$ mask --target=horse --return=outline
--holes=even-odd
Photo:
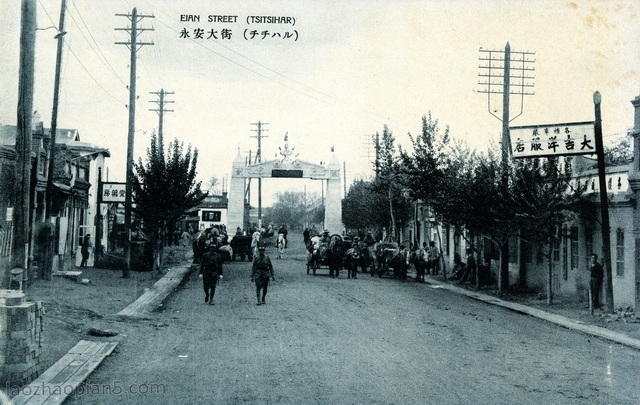
[[[411,252],[409,260],[413,265],[416,271],[416,276],[415,280],[419,282],[424,282],[425,273],[428,266],[428,262],[426,257],[426,253],[424,249],[420,248]]]
[[[277,251],[277,259],[281,259],[284,250],[285,244],[284,234],[280,233],[278,235],[278,239],[276,243]]]
[[[389,267],[393,269],[393,278],[396,280],[403,280],[403,281],[407,279],[407,274],[410,261],[410,256],[411,254],[408,248],[403,247],[405,246],[401,246],[397,252],[394,256],[389,259],[388,263]]]
[[[342,238],[338,235],[334,235],[331,239],[326,254],[326,261],[328,265],[330,271],[329,276],[332,278],[338,278],[340,269],[343,267],[344,256],[343,247],[343,242]]]
[[[319,264],[320,236],[313,236],[307,240],[305,244],[308,251],[307,266],[307,273],[308,275],[311,268],[315,269]]]
[[[362,272],[365,272],[370,260],[368,248],[364,242],[360,241],[360,242],[353,243],[355,244],[345,252],[344,266],[348,272],[348,278],[356,278],[358,266],[362,268]]]
[[[401,246],[394,242],[379,242],[374,249],[376,254],[379,266],[377,273],[380,278],[391,269],[393,269],[393,279],[405,280],[408,268],[409,258],[409,252],[403,245]],[[376,272],[372,271],[372,276],[374,276]]]

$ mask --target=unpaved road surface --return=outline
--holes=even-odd
[[[201,279],[194,274],[165,305],[165,309],[146,320],[119,322],[117,326],[123,336],[115,354],[106,360],[79,391],[66,402],[76,404],[426,404],[568,404],[640,404],[637,368],[640,361],[639,352],[531,318],[411,281],[402,282],[360,274],[356,280],[349,280],[343,272],[338,280],[329,278],[327,270],[320,270],[318,276],[307,275],[304,262],[305,254],[301,241],[293,234],[284,258],[276,261],[273,246],[267,250],[275,264],[276,282],[270,286],[266,305],[255,306],[255,288],[250,282],[250,265],[246,262],[225,264],[225,279],[218,287],[214,306],[205,305]]]

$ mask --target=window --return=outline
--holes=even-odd
[[[447,225],[445,227],[445,236],[444,240],[445,248],[445,253],[446,255],[450,255],[451,254],[450,249],[450,227],[451,226]]]
[[[509,263],[513,264],[517,264],[518,262],[519,245],[519,241],[517,237],[513,236],[509,238],[508,246],[509,258]]]
[[[221,218],[221,212],[219,211],[210,211],[206,210],[208,211],[202,211],[202,221],[215,222],[220,222]]]
[[[571,269],[577,269],[579,266],[579,252],[578,231],[578,227],[572,226],[570,229],[570,245],[571,251]]]
[[[559,235],[555,235],[557,236],[554,236],[552,242],[553,246],[552,253],[552,257],[554,262],[559,262],[560,260],[560,244],[561,240]]]
[[[591,228],[586,228],[585,231],[585,238],[586,250],[587,256],[590,256],[593,252],[594,254],[593,239],[593,229]]]
[[[616,276],[624,277],[624,229],[618,228],[616,232]]]
[[[521,240],[521,245],[523,261],[526,263],[532,263],[533,258],[533,254],[532,249],[530,242],[524,239]]]
[[[568,274],[569,260],[568,256],[569,242],[566,225],[563,225],[562,230],[562,275],[564,280],[568,280]]]

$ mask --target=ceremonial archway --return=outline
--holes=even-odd
[[[243,229],[247,227],[244,222],[245,214],[245,178],[278,178],[326,180],[327,186],[325,200],[325,227],[333,233],[341,233],[343,229],[342,219],[340,163],[334,153],[327,165],[320,165],[290,158],[291,153],[285,136],[285,145],[280,154],[284,157],[280,160],[276,159],[247,166],[239,150],[232,166],[232,173],[229,186],[228,203],[228,220],[227,229],[233,230],[239,227]]]

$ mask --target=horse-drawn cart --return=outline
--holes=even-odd
[[[313,237],[307,247],[309,253],[309,257],[307,263],[307,274],[311,272],[316,276],[316,270],[323,268],[329,268],[329,277],[338,277],[340,271],[344,266],[344,252],[345,252],[342,235],[337,234],[332,234],[329,242],[322,242],[318,236]]]
[[[407,242],[400,244],[393,242],[379,242],[374,248],[378,263],[378,268],[376,272],[372,271],[370,276],[378,275],[380,278],[388,273],[391,273],[394,279],[406,280],[408,267],[409,267],[410,255],[409,249],[406,247],[410,244]]]

